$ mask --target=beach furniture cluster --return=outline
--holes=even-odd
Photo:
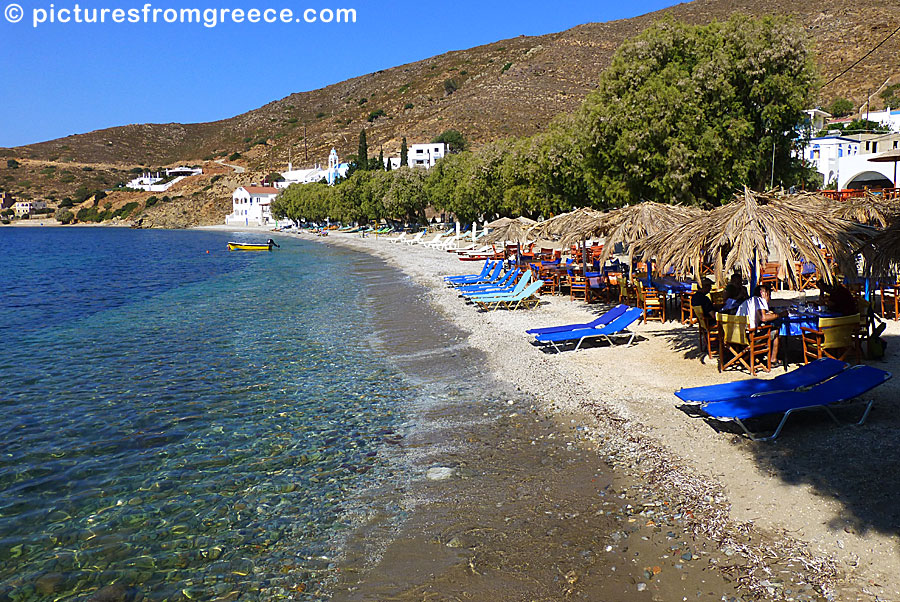
[[[534,307],[539,303],[539,291],[544,282],[540,280],[532,281],[531,271],[512,267],[504,272],[504,263],[500,260],[486,260],[480,273],[464,276],[446,277],[444,281],[449,286],[457,288],[461,297],[484,310],[495,311],[502,308],[511,310]]]

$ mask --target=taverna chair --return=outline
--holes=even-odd
[[[718,323],[714,320],[709,324],[700,306],[690,306],[698,326],[700,346],[701,351],[705,351],[707,356],[711,358],[718,355]]]
[[[748,320],[746,316],[740,316],[718,313],[716,317],[718,324],[719,354],[718,368],[719,372],[739,364],[743,366],[750,371],[751,375],[755,376],[758,366],[767,372],[771,371],[771,343],[770,336],[772,329],[772,325],[762,325],[750,330],[748,326]]]
[[[817,329],[801,327],[804,359],[804,363],[825,357],[845,361],[852,356],[856,364],[861,361],[860,328],[860,314],[833,318],[819,318]]]

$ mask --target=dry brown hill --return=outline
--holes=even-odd
[[[535,133],[557,114],[574,109],[593,86],[619,44],[665,14],[692,23],[707,23],[737,13],[753,15],[787,14],[809,33],[824,82],[863,55],[900,24],[900,4],[887,0],[844,0],[820,3],[780,0],[698,0],[627,20],[581,25],[566,31],[535,37],[519,37],[466,50],[456,51],[341,82],[316,91],[294,94],[244,114],[215,123],[127,125],[1,151],[2,155],[49,161],[62,165],[72,161],[126,166],[195,163],[240,152],[240,162],[259,173],[285,166],[290,148],[295,165],[324,161],[332,145],[343,156],[356,152],[359,130],[366,127],[371,152],[383,145],[385,154],[397,154],[402,135],[411,142],[429,140],[446,129],[459,129],[474,146],[496,138]],[[887,80],[900,82],[900,34],[891,39],[853,70],[820,92],[822,104],[842,95],[860,104]],[[452,79],[458,89],[449,95],[444,84]],[[368,118],[381,110],[384,116]]]

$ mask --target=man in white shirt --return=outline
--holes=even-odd
[[[746,316],[748,319],[748,326],[751,330],[769,322],[773,322],[783,315],[769,310],[769,303],[771,299],[771,288],[769,284],[758,286],[754,291],[755,295],[742,303],[737,310],[736,315],[741,316]],[[775,324],[772,333],[772,358],[778,358],[779,342],[778,333],[779,325]]]

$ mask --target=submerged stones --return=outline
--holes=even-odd
[[[431,481],[441,481],[451,479],[456,473],[456,469],[448,467],[431,467],[426,472],[426,478]]]

